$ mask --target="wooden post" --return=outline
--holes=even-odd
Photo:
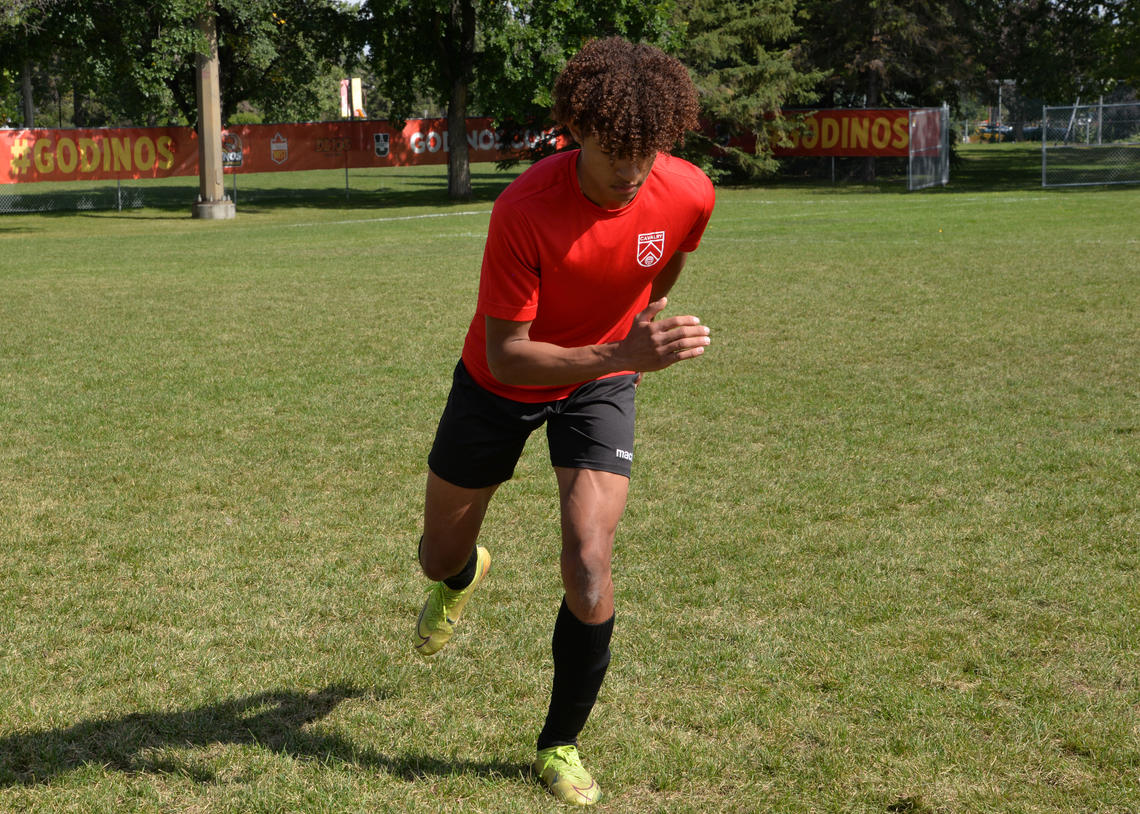
[[[215,16],[212,9],[208,9],[200,19],[201,30],[208,44],[208,54],[197,56],[196,84],[198,108],[199,175],[200,183],[198,199],[192,210],[192,217],[206,219],[230,219],[235,217],[235,204],[225,194],[222,160],[219,65]]]

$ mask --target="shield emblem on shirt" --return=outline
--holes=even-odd
[[[637,256],[638,263],[644,267],[650,267],[656,265],[662,258],[664,252],[665,238],[665,231],[646,233],[638,235]]]

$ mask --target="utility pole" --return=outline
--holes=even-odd
[[[200,27],[207,43],[207,53],[198,55],[196,59],[196,84],[198,108],[198,132],[200,188],[198,198],[192,209],[192,217],[203,219],[233,219],[236,213],[234,202],[225,195],[222,161],[219,65],[215,14],[212,8],[207,8],[200,19]]]

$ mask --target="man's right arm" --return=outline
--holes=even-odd
[[[635,317],[631,330],[622,341],[572,348],[531,340],[529,334],[531,322],[518,322],[485,317],[488,367],[497,380],[505,384],[517,386],[550,386],[574,384],[625,370],[644,372],[659,370],[681,361],[701,355],[710,342],[709,329],[693,316],[676,316],[657,321],[656,317],[666,306],[667,300],[663,297],[651,303]]]

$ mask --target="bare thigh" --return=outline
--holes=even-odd
[[[612,553],[616,529],[624,511],[628,494],[629,479],[622,475],[600,471],[556,467],[560,496],[562,536],[561,569],[567,604],[572,613],[583,622],[595,624],[607,621],[614,613],[613,586],[611,568]]]

